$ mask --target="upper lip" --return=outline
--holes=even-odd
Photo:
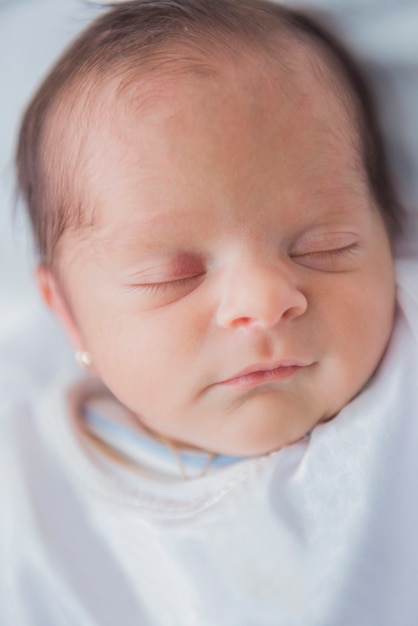
[[[284,359],[274,362],[265,362],[253,364],[235,373],[231,376],[221,381],[221,383],[225,383],[244,376],[250,374],[258,372],[275,370],[279,368],[296,367],[304,367],[312,364],[312,361],[305,361],[294,359]]]

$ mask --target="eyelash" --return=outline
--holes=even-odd
[[[348,256],[353,253],[358,249],[358,243],[354,243],[349,245],[339,248],[328,250],[322,250],[293,255],[292,258],[296,259],[299,258],[308,257],[312,256],[316,258],[332,258],[336,256]]]
[[[147,283],[135,285],[131,288],[140,288],[144,290],[155,294],[170,288],[175,288],[180,287],[200,278],[203,276],[203,273],[191,276],[183,278],[170,281],[161,282],[153,283]]]

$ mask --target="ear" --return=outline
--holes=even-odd
[[[84,350],[83,342],[76,322],[67,303],[57,279],[49,268],[45,266],[39,266],[35,272],[35,278],[40,293],[43,300],[50,309],[55,313],[71,340],[76,350]]]

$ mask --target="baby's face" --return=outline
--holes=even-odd
[[[254,61],[226,65],[214,76],[159,77],[137,88],[138,107],[132,105],[133,95],[120,98],[113,115],[89,134],[86,150],[88,193],[95,212],[95,226],[81,234],[68,232],[61,242],[59,262],[80,345],[90,352],[97,373],[112,392],[150,428],[170,438],[216,452],[246,455],[265,453],[297,440],[319,422],[335,415],[364,386],[376,368],[391,334],[394,306],[394,281],[390,248],[383,222],[370,196],[354,142],[356,138],[338,100],[324,87],[313,83],[306,68],[288,78]]]

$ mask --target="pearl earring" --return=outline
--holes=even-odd
[[[90,367],[92,363],[91,357],[89,353],[85,351],[76,351],[74,356],[76,361],[81,368],[86,369]]]

